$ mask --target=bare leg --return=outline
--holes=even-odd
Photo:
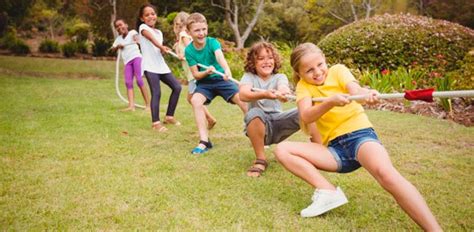
[[[251,121],[250,122],[247,127],[247,134],[252,144],[256,157],[256,159],[265,160],[266,160],[264,148],[265,129],[265,125],[263,121],[259,118],[255,118]],[[257,177],[261,175],[259,172],[254,172],[248,171],[247,174],[248,176]],[[265,166],[261,164],[254,164],[253,167],[258,168],[261,170],[265,170]]]
[[[378,182],[382,187],[392,195],[403,210],[421,227],[426,231],[440,231],[442,230],[419,191],[394,168],[390,160],[388,153],[382,145],[376,142],[366,142],[360,146],[358,153],[358,159],[360,163]]]
[[[127,95],[129,103],[128,102],[128,107],[124,109],[121,110],[123,111],[135,111],[134,96],[134,90],[132,89],[127,89]]]
[[[191,99],[191,102],[193,109],[195,117],[196,124],[198,129],[200,140],[209,142],[208,134],[208,131],[206,125],[206,121],[204,110],[204,102],[206,101],[206,97],[203,95],[199,93],[194,93]],[[198,145],[203,149],[206,147],[202,144]]]
[[[150,99],[147,91],[145,87],[146,86],[143,86],[139,87],[145,103],[145,108],[146,106],[145,110],[147,111],[150,111]]]
[[[211,114],[206,106],[204,106],[204,111],[206,119],[207,120],[208,126],[207,126],[209,130],[213,128],[217,121]],[[193,95],[188,93],[187,98],[187,102],[188,100],[189,104],[193,104],[191,103],[191,99]]]
[[[239,94],[238,93],[234,95],[231,100],[233,103],[237,104],[242,111],[245,116],[246,112],[247,114],[248,108],[247,104],[241,101],[239,97]]]
[[[277,159],[287,170],[305,181],[315,188],[321,189],[336,190],[335,186],[330,183],[317,169],[334,172],[337,171],[337,162],[327,148],[319,144],[313,143],[291,142],[283,142],[278,144],[274,152]]]

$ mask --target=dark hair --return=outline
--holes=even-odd
[[[249,73],[257,74],[255,65],[257,56],[259,51],[263,49],[264,49],[271,53],[273,57],[274,61],[274,68],[272,72],[274,74],[276,74],[281,67],[281,59],[278,53],[278,52],[272,44],[267,42],[261,41],[263,42],[258,42],[252,45],[252,46],[248,52],[247,55],[244,68],[246,72],[251,72]]]
[[[125,20],[122,18],[116,18],[113,23],[114,28],[115,27],[117,22],[120,21],[124,22],[126,24]]]
[[[136,23],[136,29],[138,32],[140,25],[144,23],[141,19],[142,16],[145,8],[148,7],[152,8],[155,12],[156,14],[157,10],[156,7],[153,5],[149,3],[146,3],[142,5],[139,9],[137,18]]]

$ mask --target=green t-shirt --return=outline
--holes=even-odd
[[[211,37],[207,37],[205,45],[202,49],[198,50],[194,47],[193,43],[190,43],[185,49],[185,57],[190,67],[197,65],[199,63],[207,66],[211,66],[211,65],[215,67],[217,71],[224,73],[224,69],[218,63],[215,55],[215,51],[221,49],[221,46],[217,39]],[[212,81],[212,79],[220,79],[223,77],[219,75],[214,73],[202,79],[197,82],[203,82]],[[198,66],[198,71],[204,71],[204,68]]]

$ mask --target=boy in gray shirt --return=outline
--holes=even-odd
[[[296,108],[283,112],[280,101],[285,102],[288,100],[285,96],[291,92],[288,83],[287,75],[276,73],[281,66],[281,60],[276,50],[270,43],[264,42],[260,42],[253,45],[247,55],[245,66],[246,72],[241,80],[239,90],[240,99],[245,102],[249,102],[249,109],[244,119],[246,127],[246,134],[249,138],[252,144],[256,156],[256,160],[248,170],[247,175],[253,177],[260,177],[268,165],[265,155],[264,146],[279,143],[300,129],[298,112]],[[252,91],[253,87],[264,91]]]

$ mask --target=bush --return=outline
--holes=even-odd
[[[46,39],[42,41],[39,48],[39,51],[45,53],[58,53],[59,51],[59,44],[57,41],[49,40],[51,39]]]
[[[9,29],[0,40],[0,48],[5,49],[9,49],[15,46],[17,39],[18,41],[16,30],[13,28],[9,28]]]
[[[108,51],[111,46],[111,44],[107,39],[103,38],[96,38],[95,40],[94,38],[94,43],[92,47],[92,50],[93,56],[106,56],[108,53]]]
[[[23,40],[17,39],[12,47],[9,48],[9,50],[16,54],[26,54],[30,53],[30,49],[29,47]]]
[[[70,41],[62,45],[62,51],[64,56],[66,57],[70,57],[74,56],[77,51],[77,43],[73,41]]]
[[[88,49],[88,45],[86,41],[76,41],[75,44],[76,42],[77,51],[78,53],[87,54],[89,53]]]
[[[318,45],[325,53],[329,63],[343,63],[352,68],[363,70],[368,69],[395,69],[400,66],[408,67],[415,62],[426,70],[433,70],[433,64],[440,56],[446,62],[443,67],[445,71],[452,71],[460,68],[458,61],[463,59],[470,48],[474,46],[474,30],[450,22],[419,16],[414,16],[402,14],[398,15],[390,15],[386,14],[355,22],[340,28],[326,36]]]

